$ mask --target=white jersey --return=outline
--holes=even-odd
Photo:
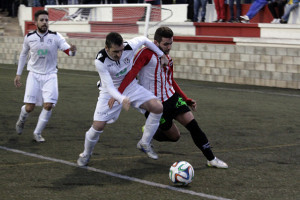
[[[124,50],[121,57],[119,61],[115,61],[110,58],[105,49],[102,49],[97,55],[95,62],[96,67],[100,76],[101,81],[101,85],[100,90],[104,93],[108,93],[121,103],[125,97],[117,90],[125,76],[131,69],[133,64],[134,55],[137,50],[143,45],[147,46],[148,48],[152,50],[160,57],[163,55],[163,52],[147,38],[143,36],[141,36],[128,41],[129,42],[124,42]],[[138,83],[134,80],[130,83],[129,87]]]
[[[23,47],[22,51],[20,55],[18,66],[17,75],[21,75],[27,59],[28,51],[30,54],[30,58],[27,65],[27,70],[36,73],[40,74],[44,74],[57,73],[57,49],[64,51],[70,48],[70,46],[60,34],[56,32],[49,31],[43,35],[39,35],[38,31],[34,31],[26,35],[24,39]]]

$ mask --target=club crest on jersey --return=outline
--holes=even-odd
[[[52,45],[53,40],[52,39],[48,39],[47,42],[47,44]]]
[[[130,59],[126,58],[122,61],[126,64],[129,64],[130,63]]]

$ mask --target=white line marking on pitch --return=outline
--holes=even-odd
[[[185,189],[174,187],[167,185],[157,183],[140,179],[119,174],[91,167],[80,167],[84,169],[107,175],[126,180],[141,183],[147,185],[165,189],[173,190],[174,191],[188,194],[205,198],[219,200],[231,200],[226,198],[225,198],[207,194],[197,192]],[[44,156],[32,153],[25,152],[20,150],[8,148],[0,145],[0,149],[12,152],[21,154],[23,155],[37,158],[63,164],[75,167],[78,167],[77,164],[67,161]]]

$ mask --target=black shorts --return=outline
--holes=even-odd
[[[174,94],[174,95],[166,101],[162,103],[163,105],[163,114],[160,120],[160,124],[159,128],[162,130],[168,130],[171,128],[173,121],[173,119],[175,119],[177,115],[185,113],[190,111],[190,110],[186,103],[179,94],[175,93]],[[149,114],[147,111],[145,115],[148,116]]]

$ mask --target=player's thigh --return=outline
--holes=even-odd
[[[108,103],[108,102],[111,97],[110,95],[104,95],[100,94],[100,95],[97,102],[96,107],[94,114],[94,121],[101,121],[105,122],[109,124],[115,122],[118,118],[122,109],[122,104],[120,104],[117,102],[115,102],[112,108],[109,108]]]
[[[144,103],[140,106],[141,108],[153,113],[159,114],[163,112],[163,107],[161,103],[158,99],[154,98],[156,99],[151,99]]]
[[[161,113],[163,108],[162,104],[159,102],[157,98],[154,94],[143,87],[139,85],[137,85],[134,89],[129,92],[127,93],[129,94],[123,94],[130,98],[131,104],[132,106],[136,108],[141,108],[146,110],[150,112],[159,113]]]
[[[28,72],[30,73],[28,74],[26,84],[24,98],[24,102],[30,104],[36,104],[39,99],[40,95],[41,97],[41,91],[42,93],[40,86],[39,80],[34,75],[32,72]]]
[[[57,74],[48,74],[50,75],[45,75],[44,80],[43,79],[44,83],[42,89],[42,94],[43,100],[45,103],[49,103],[56,104],[58,99],[58,87]]]

